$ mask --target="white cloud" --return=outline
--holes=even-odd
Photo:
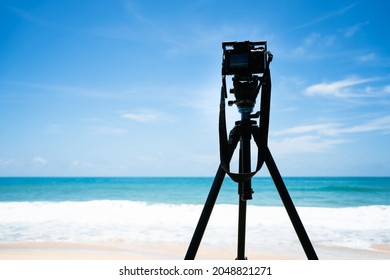
[[[353,8],[358,4],[356,3],[355,3],[348,6],[329,12],[328,13],[323,15],[316,18],[311,21],[304,23],[291,29],[291,30],[295,30],[309,27],[317,24],[330,19],[334,17],[340,16],[344,14]]]
[[[297,126],[274,132],[274,135],[278,136],[281,135],[308,134],[311,133],[313,134],[329,136],[337,136],[343,134],[369,132],[379,131],[380,132],[390,132],[390,115],[387,116],[376,118],[365,123],[352,126],[346,126],[339,123],[332,123],[318,124]]]
[[[335,38],[335,36],[324,35],[315,32],[310,34],[304,38],[303,43],[295,49],[292,51],[293,55],[301,56],[305,55],[307,57],[308,55],[312,57],[314,52],[315,53],[320,49],[326,49],[332,46],[334,42]]]
[[[377,131],[386,133],[390,132],[390,115],[374,119],[364,124],[362,124],[354,126],[347,128],[343,128],[336,130],[336,132],[341,133],[355,133],[368,132],[372,132]]]
[[[173,118],[166,114],[161,112],[150,110],[144,110],[146,111],[131,112],[127,112],[121,113],[121,117],[128,120],[143,123],[153,123],[168,122],[172,122]]]
[[[25,165],[25,162],[21,160],[13,158],[3,159],[5,158],[0,158],[0,167],[3,168],[15,168],[20,167]]]
[[[319,134],[330,135],[334,135],[338,132],[337,131],[338,124],[332,123],[328,123],[324,124],[306,125],[301,126],[297,126],[286,129],[273,133],[276,135],[281,135],[298,134],[302,134],[312,132]]]
[[[358,23],[350,27],[345,30],[344,35],[346,37],[351,37],[355,35],[362,27],[369,24],[369,21],[365,21],[365,22]]]
[[[270,145],[271,149],[279,154],[304,153],[324,152],[332,149],[335,145],[348,142],[348,140],[344,139],[334,139],[324,138],[317,135],[305,135],[303,136],[293,137],[289,138],[285,138],[281,140],[271,140]]]
[[[374,132],[386,133],[390,133],[390,115],[374,119],[364,123],[352,126],[346,126],[339,123],[330,123],[296,126],[272,133],[276,137],[271,137],[270,144],[273,150],[274,150],[281,154],[301,153],[312,152],[322,152],[327,151],[335,147],[336,145],[346,143],[350,141],[346,136],[350,134]],[[284,138],[278,139],[280,136],[284,136]]]
[[[364,79],[356,77],[351,77],[346,79],[328,83],[321,83],[310,86],[305,89],[305,94],[309,96],[316,96],[333,97],[344,98],[353,97],[357,97],[362,96],[351,90],[351,86],[352,87],[356,85],[365,84],[374,81],[378,80],[380,78],[368,78]]]
[[[50,161],[42,157],[38,156],[37,156],[33,158],[33,163],[37,165],[45,165]]]
[[[152,113],[126,113],[122,114],[122,117],[129,120],[143,123],[147,123],[154,122],[159,119],[159,114],[154,112]]]
[[[10,11],[11,10],[22,19],[29,22],[30,23],[40,26],[51,26],[50,23],[44,20],[25,10],[14,7],[10,7]]]
[[[69,164],[73,167],[80,168],[86,169],[91,168],[97,167],[96,166],[96,165],[92,163],[87,161],[75,160]]]
[[[368,53],[357,57],[357,61],[361,63],[372,61],[376,59],[377,57],[377,55],[375,53],[371,52],[372,53]]]

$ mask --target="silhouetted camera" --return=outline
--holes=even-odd
[[[224,53],[223,52],[222,75],[230,75],[249,76],[253,74],[260,73],[264,73],[266,66],[266,62],[267,44],[265,41],[259,42],[255,42],[245,41],[243,42],[224,42],[222,45]]]

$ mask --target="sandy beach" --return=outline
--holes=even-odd
[[[0,260],[121,260],[125,259],[132,260],[178,260],[183,259],[187,249],[187,245],[181,245],[156,243],[142,244],[135,243],[123,245],[111,243],[95,244],[91,244],[51,242],[28,242],[24,243],[0,244]],[[209,246],[201,246],[197,255],[197,259],[210,260],[225,260],[234,259],[236,254],[235,250]],[[251,258],[256,259],[293,259],[293,256],[256,253],[251,252]]]
[[[187,250],[187,245],[181,244],[157,243],[133,243],[129,244],[113,243],[101,243],[97,244],[91,243],[47,242],[26,242],[24,243],[14,243],[0,244],[0,260],[125,260],[182,260]],[[357,250],[344,248],[330,247],[322,247],[316,248],[319,259],[336,260],[351,260],[358,259],[377,260],[390,259],[390,245],[376,245],[376,250]],[[198,252],[196,259],[203,260],[230,260],[235,259],[236,253],[235,248],[223,248],[215,246],[201,245]],[[279,252],[259,252],[248,248],[247,253],[248,259],[287,260],[305,260],[306,257],[303,252],[286,251],[285,255]]]

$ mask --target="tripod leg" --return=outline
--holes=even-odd
[[[203,236],[214,206],[216,201],[224,179],[228,169],[224,168],[222,159],[221,161],[208,196],[196,228],[191,241],[184,260],[193,260],[195,257],[199,247],[201,240]],[[239,141],[240,134],[239,129],[235,126],[230,133],[229,138],[225,152],[227,152],[226,157],[226,162],[224,163],[229,163],[233,155],[235,149]]]
[[[268,147],[267,149],[265,158],[265,162],[278,191],[283,203],[286,210],[287,211],[291,221],[299,239],[308,259],[311,260],[319,260],[309,238],[294,205],[282,178],[278,170],[275,162]]]
[[[239,211],[238,232],[238,237],[237,252],[237,256],[236,260],[246,260],[245,252],[246,226],[246,219],[247,201],[245,201],[240,198],[239,205]]]
[[[196,255],[207,225],[220,190],[226,173],[220,165],[218,169],[211,188],[205,204],[193,236],[185,257],[185,260],[194,260]]]

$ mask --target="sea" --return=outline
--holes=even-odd
[[[213,177],[0,177],[0,243],[39,242],[78,242],[82,243],[105,242],[114,242],[122,244],[142,243],[189,244],[213,181]],[[330,258],[359,258],[358,252],[372,253],[373,258],[390,258],[390,177],[285,177],[284,181],[314,247]],[[247,231],[246,240],[248,248],[259,251],[292,252],[299,252],[300,244],[273,182],[271,178],[263,177],[252,178],[253,198],[247,202]],[[227,177],[224,181],[204,236],[202,242],[210,246],[233,247],[237,244],[238,197],[237,184]],[[369,256],[362,253],[362,258]]]

